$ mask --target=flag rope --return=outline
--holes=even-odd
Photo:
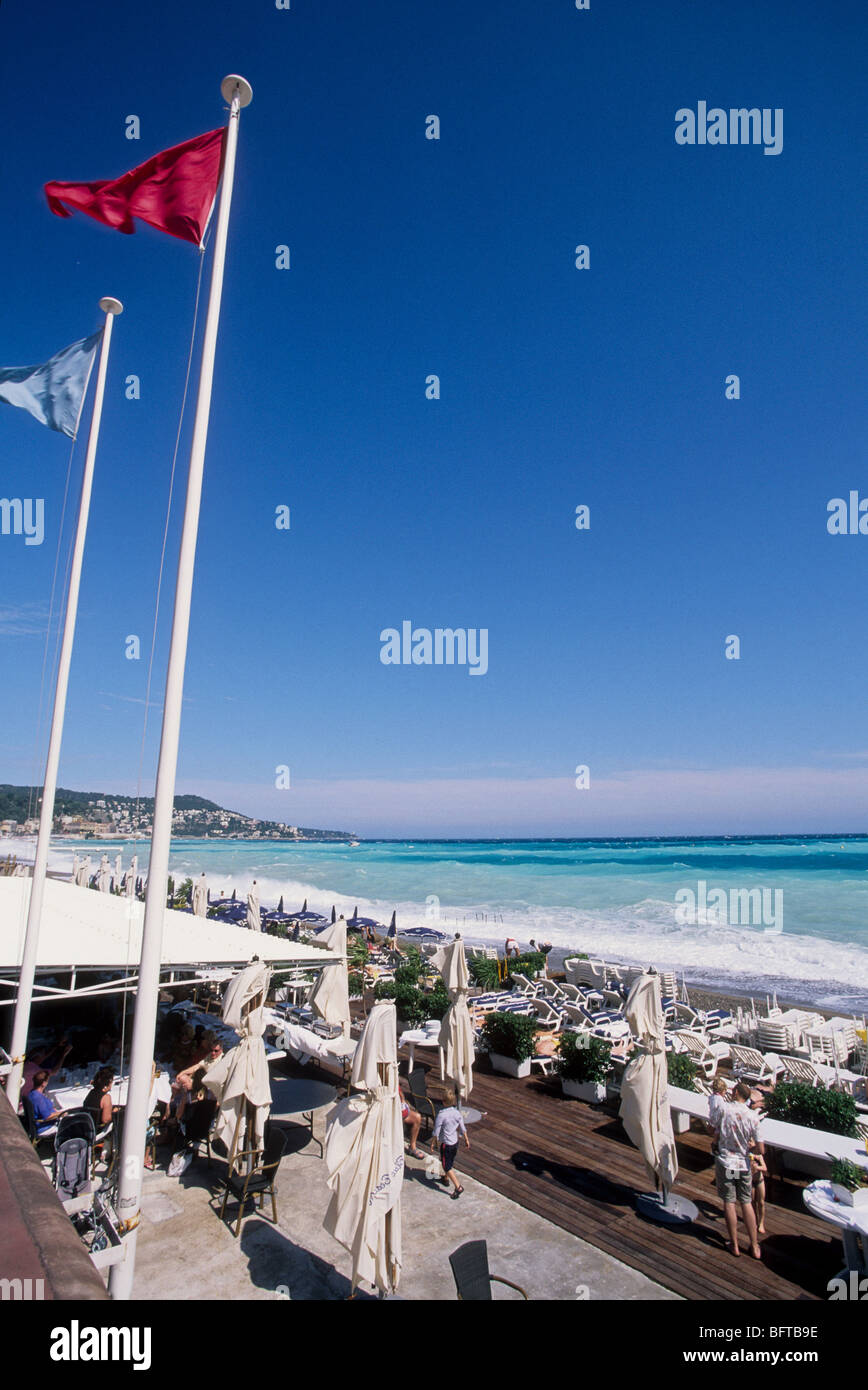
[[[170,473],[168,496],[156,591],[154,617],[147,673],[144,705],[142,735],[136,784],[136,833],[133,843],[137,856],[139,845],[144,839],[138,828],[143,772],[153,670],[165,560],[175,482],[176,468],[181,436],[186,409],[198,321],[205,252],[206,247],[204,243],[199,252],[199,263],[191,333],[183,392]],[[125,1054],[127,1012],[123,1011],[120,1047],[121,1065]],[[128,914],[128,956],[132,929],[132,915]],[[137,901],[134,884],[133,901]]]
[[[57,580],[63,536],[66,523],[67,507],[76,437],[72,437],[69,449],[64,490],[51,586],[41,674],[33,755],[33,767],[34,779],[29,789],[27,818],[31,819],[38,788],[41,784],[38,778],[43,764],[39,752],[45,708],[45,685],[52,624],[54,617]],[[71,537],[69,538],[62,599],[68,581],[72,552]],[[52,664],[52,673],[56,668],[59,650],[60,630],[59,625],[55,637],[55,649]]]

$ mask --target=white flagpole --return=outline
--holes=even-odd
[[[51,728],[43,788],[37,842],[11,1042],[12,1068],[7,1079],[6,1094],[11,1104],[17,1110],[30,1017],[47,861],[54,813],[58,770],[85,541],[89,511],[96,451],[100,428],[108,356],[114,317],[124,310],[118,299],[106,297],[98,301],[105,318],[89,437],[85,461],[53,707]]]
[[[173,808],[192,588],[220,306],[240,111],[252,100],[252,88],[243,78],[230,74],[221,84],[221,92],[231,107],[227,128],[220,200],[214,242],[214,253],[180,549],[163,715],[137,993],[130,1061],[130,1078],[123,1132],[117,1210],[125,1251],[124,1259],[111,1269],[110,1291],[114,1299],[130,1299],[132,1291],[150,1096]]]

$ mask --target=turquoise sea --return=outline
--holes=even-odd
[[[300,907],[306,897],[311,909],[349,913],[355,908],[386,923],[396,908],[399,926],[431,925],[447,931],[461,930],[466,938],[501,943],[508,934],[526,943],[531,937],[618,960],[646,962],[683,971],[687,982],[764,994],[773,990],[846,1012],[868,1012],[868,837],[798,837],[495,841],[372,841],[353,846],[333,844],[174,840],[170,866],[177,877],[205,872],[212,891],[243,892],[256,877],[262,902],[272,904],[283,894],[287,910]],[[767,902],[781,904],[781,931],[752,919],[748,924],[719,921],[709,909],[691,921],[678,920],[678,904],[687,889],[701,902],[701,882],[709,899],[714,890],[767,889]],[[134,850],[146,869],[148,845],[89,842],[85,845],[54,841],[51,867],[71,867],[73,849],[91,854],[95,868],[104,847],[111,858],[121,849],[125,866]]]

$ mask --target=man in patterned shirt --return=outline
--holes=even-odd
[[[740,1081],[734,1088],[732,1101],[725,1103],[720,1111],[717,1126],[717,1152],[715,1158],[715,1175],[718,1194],[723,1202],[731,1254],[740,1256],[738,1240],[738,1207],[740,1207],[750,1242],[751,1253],[756,1260],[762,1258],[757,1236],[757,1225],[752,1203],[752,1179],[750,1158],[751,1152],[764,1153],[764,1147],[759,1139],[760,1115],[749,1108],[747,1103],[751,1097],[750,1087]]]

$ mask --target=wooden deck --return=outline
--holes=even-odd
[[[715,1189],[709,1137],[697,1129],[677,1138],[680,1173],[676,1190],[697,1204],[701,1217],[688,1229],[665,1227],[639,1217],[634,1208],[635,1192],[649,1190],[644,1165],[623,1130],[614,1107],[595,1107],[561,1096],[558,1082],[535,1077],[517,1080],[492,1074],[486,1057],[480,1058],[469,1103],[486,1115],[470,1128],[471,1149],[459,1148],[458,1169],[688,1299],[761,1300],[827,1299],[826,1285],[843,1264],[842,1245],[836,1232],[805,1212],[799,1182],[778,1178],[767,1179],[766,1237],[762,1238],[763,1262],[756,1261],[748,1254],[742,1225],[742,1256],[737,1260],[726,1249],[723,1210]],[[428,1070],[429,1092],[440,1096],[439,1076]]]

